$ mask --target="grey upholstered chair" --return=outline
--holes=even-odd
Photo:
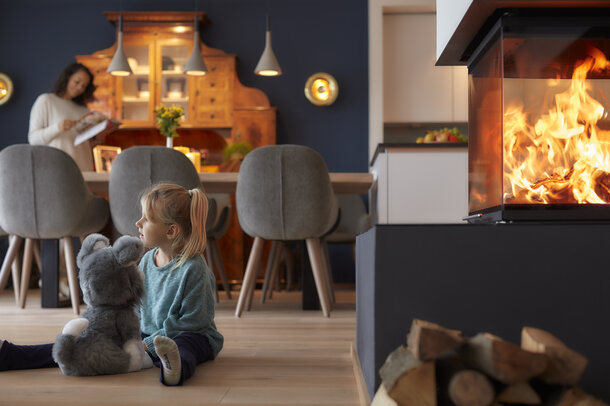
[[[19,297],[21,308],[25,307],[31,268],[32,253],[35,239],[61,239],[63,242],[72,306],[75,313],[79,314],[79,298],[76,268],[72,237],[81,237],[100,230],[105,226],[109,217],[108,204],[105,199],[93,196],[88,189],[76,164],[70,156],[59,149],[47,146],[19,144],[4,148],[0,153],[0,227],[13,236],[8,252],[16,254],[15,245],[21,243],[21,238],[25,238],[24,258],[21,279],[21,291]],[[11,263],[14,257],[5,259]]]
[[[216,194],[208,194],[208,199],[214,201],[216,205],[216,211],[217,215],[213,226],[207,230],[207,247],[206,251],[209,266],[213,271],[216,270],[221,280],[228,299],[232,299],[231,292],[231,288],[227,278],[222,258],[218,244],[218,240],[226,234],[230,224],[232,207],[231,202],[231,196],[228,194],[214,193]]]
[[[20,275],[19,264],[17,253],[20,247],[21,241],[17,244],[11,244],[12,240],[19,237],[8,235],[4,230],[0,228],[0,237],[6,237],[9,243],[7,251],[4,258],[0,272],[0,293],[3,292],[8,281],[9,273],[9,267],[12,271],[13,288],[16,305],[20,306],[19,295],[19,279]]]
[[[328,278],[320,243],[320,237],[327,233],[335,224],[338,214],[338,204],[332,188],[327,167],[322,157],[315,151],[305,146],[289,145],[263,146],[250,152],[242,162],[238,176],[236,199],[238,219],[243,230],[254,239],[236,309],[236,316],[240,316],[254,286],[255,278],[262,251],[264,240],[305,240],[323,313],[327,318],[330,314],[330,304]]]
[[[202,188],[197,171],[191,162],[184,154],[170,148],[155,146],[138,146],[126,149],[114,159],[109,182],[109,197],[111,217],[115,228],[122,234],[137,236],[138,230],[135,224],[141,216],[140,198],[143,191],[155,184],[163,182],[177,184],[187,189]],[[206,230],[212,226],[216,215],[216,206],[213,200],[209,198],[209,206]]]
[[[329,274],[332,280],[332,273],[328,248],[328,244],[351,244],[352,248],[352,253],[355,260],[355,246],[356,236],[370,228],[370,224],[371,220],[361,195],[347,194],[338,194],[337,196],[341,215],[336,228],[322,239],[322,247]],[[331,296],[334,303],[334,291],[331,290]]]

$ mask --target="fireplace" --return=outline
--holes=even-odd
[[[527,8],[523,9],[498,9],[487,19],[476,40],[471,42],[466,50],[469,79],[469,222],[481,222],[556,220],[610,220],[610,83],[610,22],[608,9]]]

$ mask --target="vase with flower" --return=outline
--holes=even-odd
[[[178,137],[177,129],[180,125],[180,120],[184,115],[184,109],[179,106],[172,106],[168,107],[162,104],[159,104],[154,111],[156,115],[156,125],[162,135],[166,137],[166,145],[169,149],[173,147],[173,138]]]

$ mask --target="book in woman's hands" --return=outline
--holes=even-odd
[[[78,122],[76,126],[77,135],[74,141],[74,145],[76,146],[96,136],[109,134],[117,129],[120,124],[118,121],[107,117],[101,113],[94,111],[83,116]]]

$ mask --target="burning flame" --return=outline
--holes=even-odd
[[[547,204],[551,203],[578,204],[590,203],[599,204],[610,203],[610,131],[605,131],[597,127],[598,120],[606,117],[607,113],[602,105],[590,95],[591,85],[586,79],[589,72],[599,72],[610,68],[610,64],[601,51],[592,48],[589,56],[575,67],[569,89],[555,95],[553,107],[546,113],[541,115],[534,125],[528,123],[528,113],[524,113],[522,105],[513,104],[505,109],[503,121],[504,129],[503,145],[504,157],[504,202],[510,204]],[[556,85],[557,81],[551,80],[548,87]]]

